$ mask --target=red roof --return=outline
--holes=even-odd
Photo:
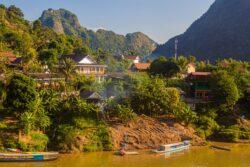
[[[135,63],[134,66],[137,70],[145,70],[149,69],[149,68],[151,64],[152,63]]]
[[[140,57],[137,56],[125,56],[126,59],[133,60],[135,60]]]
[[[13,62],[18,58],[12,53],[14,52],[0,52],[0,58],[3,59],[1,58],[5,59],[6,58],[9,62]]]
[[[196,76],[207,76],[211,75],[211,72],[193,72],[189,75]]]

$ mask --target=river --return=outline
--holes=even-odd
[[[180,153],[169,156],[151,154],[145,151],[140,153],[140,155],[126,156],[122,157],[116,156],[112,153],[108,152],[94,153],[86,153],[70,155],[61,155],[59,159],[55,161],[50,162],[10,163],[0,163],[0,167],[64,167],[250,167],[250,145],[236,144],[223,144],[223,148],[224,147],[230,148],[231,151],[216,150],[208,147],[202,147],[196,148],[192,147],[190,150]],[[222,144],[215,144],[218,145],[222,145]]]

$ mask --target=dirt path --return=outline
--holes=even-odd
[[[110,127],[110,131],[113,139],[114,149],[119,149],[122,143],[126,143],[127,149],[150,149],[155,148],[163,144],[173,143],[185,140],[191,140],[193,145],[204,145],[204,140],[197,136],[192,128],[187,128],[180,124],[170,120],[166,121],[167,120],[159,120],[144,116],[139,116],[136,120],[132,121],[125,125],[121,124],[122,125],[115,125]]]

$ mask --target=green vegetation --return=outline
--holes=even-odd
[[[250,112],[248,91],[250,83],[250,62],[240,62],[233,60],[223,60],[212,64],[196,61],[194,57],[186,58],[182,55],[178,60],[172,59],[160,58],[152,62],[149,72],[139,73],[128,72],[131,61],[116,59],[101,49],[94,51],[89,48],[87,42],[75,37],[59,34],[48,28],[44,28],[40,21],[36,21],[31,25],[24,19],[21,10],[13,6],[7,8],[0,5],[0,53],[10,51],[21,57],[23,61],[16,65],[10,65],[8,61],[0,59],[0,134],[0,150],[7,148],[18,148],[24,151],[58,150],[63,152],[80,151],[107,151],[113,148],[109,128],[114,122],[126,124],[142,115],[170,119],[180,123],[194,127],[199,135],[206,139],[221,139],[230,141],[249,140],[250,124],[249,126]],[[121,77],[112,77],[101,83],[96,83],[94,78],[79,75],[75,69],[75,64],[69,59],[60,60],[62,65],[58,68],[59,55],[73,52],[81,54],[93,53],[97,62],[108,65],[108,72],[121,72]],[[187,66],[190,62],[197,64],[197,69],[212,73],[209,79],[211,98],[203,103],[198,103],[193,110],[185,100],[191,85],[185,78]],[[49,71],[65,79],[64,80],[43,82],[35,79],[30,74],[38,72],[45,73]],[[107,98],[103,101],[96,103],[82,99],[79,94],[83,91],[96,91]]]
[[[95,32],[87,29],[81,26],[76,15],[71,12],[64,9],[54,10],[50,9],[45,11],[44,11],[42,15],[39,19],[44,26],[54,29],[57,33],[70,35],[82,38],[87,44],[88,42],[89,47],[95,51],[98,51],[99,48],[103,48],[104,51],[109,52],[113,55],[124,54],[129,54],[130,51],[134,51],[137,55],[144,56],[150,54],[155,49],[157,45],[154,41],[144,34],[140,32],[132,33],[125,36],[116,34],[114,32],[101,29]]]

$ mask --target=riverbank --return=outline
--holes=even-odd
[[[156,148],[163,144],[168,144],[178,142],[185,140],[191,140],[191,144],[195,146],[202,146],[206,144],[206,141],[197,135],[195,131],[191,126],[189,127],[183,125],[177,122],[173,119],[153,118],[145,116],[139,116],[139,117],[125,124],[110,125],[109,129],[112,139],[113,149],[119,149],[122,144],[126,144],[127,149],[131,150],[138,149],[151,149]]]

